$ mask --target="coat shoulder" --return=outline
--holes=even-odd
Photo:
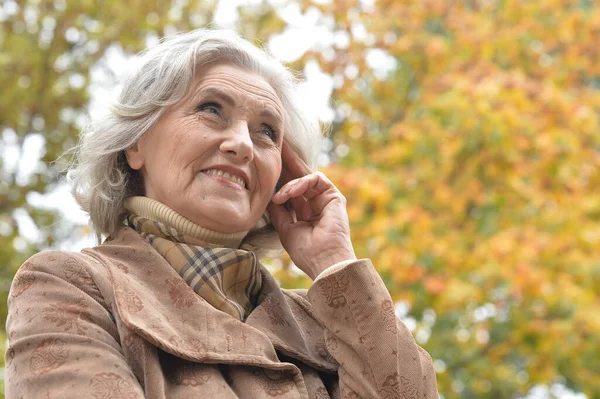
[[[84,253],[67,251],[51,250],[46,250],[38,253],[32,256],[22,264],[16,273],[11,286],[11,296],[13,297],[18,294],[23,285],[22,282],[29,282],[31,286],[37,281],[51,281],[56,278],[62,280],[83,291],[89,295],[98,296],[97,280],[102,277],[106,278],[107,272],[105,268],[97,258]]]
[[[60,277],[66,273],[72,272],[101,267],[100,262],[92,257],[83,253],[67,251],[53,250],[46,250],[33,255],[21,265],[16,274],[27,272],[39,272],[46,273]]]

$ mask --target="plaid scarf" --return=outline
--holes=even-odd
[[[222,245],[238,246],[245,233],[234,235],[212,232],[197,225],[167,207],[163,204],[145,197],[134,197],[126,200],[125,208],[130,212],[127,218],[128,224],[152,245],[179,274],[195,292],[216,308],[242,321],[246,319],[255,306],[262,284],[258,261],[254,252],[241,249],[227,247]],[[212,238],[212,241],[220,241],[220,245],[207,242],[206,238]]]

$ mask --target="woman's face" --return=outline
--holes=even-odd
[[[134,147],[127,150],[128,163],[134,169],[141,171],[144,181],[146,196],[161,202],[187,218],[208,229],[226,233],[248,231],[258,222],[271,198],[281,171],[281,150],[283,138],[283,106],[271,85],[261,76],[230,64],[214,63],[198,68],[190,91],[184,99],[167,110],[152,129],[145,134]]]

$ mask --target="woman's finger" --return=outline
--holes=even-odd
[[[329,204],[335,201],[339,201],[340,204],[345,207],[345,198],[339,193],[333,192],[329,192],[321,195],[311,200],[307,203],[310,207],[310,212],[314,215],[313,219],[317,218],[318,219],[325,209]]]
[[[274,203],[287,203],[292,208],[287,208],[293,210],[297,221],[314,221],[319,219],[327,206],[333,201],[338,201],[341,206],[345,207],[346,201],[342,194],[332,185],[327,185],[328,189],[322,192],[322,189],[316,190],[310,187],[309,183],[315,184],[315,188],[319,186],[316,179],[304,178],[295,185],[292,185],[289,191],[283,190],[281,195],[276,196],[272,199]]]
[[[280,189],[278,193],[276,193],[273,199],[276,203],[282,203],[290,199],[301,195],[310,200],[320,195],[328,190],[338,191],[331,181],[323,174],[318,172],[312,174],[289,182]]]
[[[301,195],[300,197],[291,198],[288,202],[291,206],[291,211],[292,209],[295,215],[296,221],[310,221],[313,217],[310,205]]]
[[[282,205],[271,202],[268,204],[267,209],[271,218],[271,222],[277,231],[285,234],[289,228],[294,222],[292,214]]]

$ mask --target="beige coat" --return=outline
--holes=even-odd
[[[49,251],[34,256],[20,268],[11,286],[7,324],[9,345],[6,355],[6,398],[94,398],[99,399],[146,398],[330,398],[437,398],[435,375],[430,356],[418,346],[404,324],[396,319],[391,299],[382,281],[368,260],[356,261],[318,278],[309,290],[282,290],[266,269],[262,268],[265,297],[244,323],[215,309],[196,294],[161,256],[133,230],[123,227],[101,246],[76,253]]]

